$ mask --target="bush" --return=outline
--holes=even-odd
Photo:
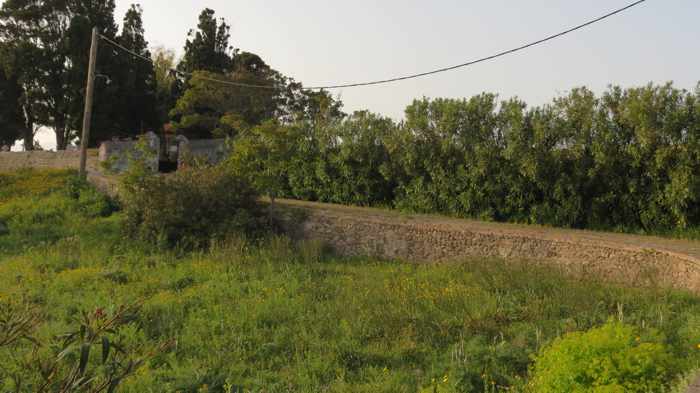
[[[558,392],[663,392],[669,388],[668,384],[680,373],[679,365],[668,352],[662,340],[658,337],[640,337],[638,331],[633,327],[619,323],[610,322],[604,326],[585,332],[570,333],[555,341],[537,356],[533,370],[532,390],[539,393]]]
[[[406,108],[404,121],[398,122],[367,112],[321,121],[310,120],[266,124],[236,135],[231,155],[231,166],[247,176],[264,192],[273,196],[352,205],[392,207],[415,213],[436,213],[468,218],[600,230],[611,230],[696,238],[700,232],[700,175],[700,112],[700,87],[693,93],[666,84],[624,89],[614,86],[600,96],[585,88],[577,88],[545,105],[530,107],[518,98],[503,100],[493,94],[482,94],[466,99],[418,99]]]
[[[127,236],[160,245],[194,247],[208,245],[212,240],[230,233],[255,234],[266,226],[267,220],[257,200],[258,195],[247,181],[231,174],[221,168],[215,167],[182,170],[166,176],[139,174],[129,174],[125,179],[123,190],[123,201],[125,217],[124,226]]]
[[[120,307],[111,313],[101,307],[92,312],[83,312],[74,322],[76,326],[73,331],[53,337],[48,340],[40,340],[35,337],[39,326],[44,322],[38,310],[33,306],[0,301],[0,354],[6,363],[0,370],[0,389],[19,393],[45,391],[72,393],[83,392],[117,392],[123,381],[137,374],[158,368],[158,362],[150,362],[172,348],[173,341],[167,341],[160,344],[151,343],[134,323],[140,310],[140,304]]]
[[[83,216],[88,218],[107,217],[117,210],[117,207],[113,200],[112,200],[98,190],[85,179],[76,175],[67,179],[66,185],[63,190],[67,196],[76,202],[75,207]]]

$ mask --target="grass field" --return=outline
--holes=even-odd
[[[120,385],[120,392],[407,392],[526,391],[534,355],[566,332],[588,330],[614,318],[646,331],[656,329],[685,372],[697,367],[700,357],[700,299],[692,294],[658,289],[631,289],[569,279],[541,268],[495,260],[471,260],[439,265],[413,265],[392,261],[336,258],[314,242],[295,244],[282,236],[254,242],[233,238],[202,251],[161,250],[124,240],[120,230],[120,213],[98,193],[77,183],[71,172],[24,172],[0,176],[0,220],[7,223],[10,233],[0,236],[0,302],[20,301],[38,307],[44,319],[35,336],[44,341],[67,330],[81,311],[114,310],[120,305],[143,301],[141,310],[123,335],[136,344],[175,339],[175,346]],[[11,369],[11,358],[21,351],[0,350],[0,370]]]

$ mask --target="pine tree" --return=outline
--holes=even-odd
[[[41,74],[38,66],[44,59],[39,48],[33,38],[37,33],[35,25],[30,22],[42,9],[34,2],[25,0],[11,0],[5,2],[0,9],[0,73],[3,73],[2,92],[3,107],[2,107],[4,127],[9,127],[4,132],[4,141],[8,140],[18,133],[23,142],[26,150],[33,150],[35,145],[34,139],[37,122],[37,115],[40,111],[40,103],[44,97],[38,81]],[[20,19],[17,14],[24,15]]]
[[[67,67],[64,71],[68,81],[69,100],[68,105],[68,120],[64,138],[60,138],[58,126],[56,129],[58,149],[64,148],[71,139],[79,138],[82,128],[85,92],[89,60],[89,53],[91,42],[91,29],[96,26],[101,34],[115,41],[118,30],[114,17],[115,0],[71,0],[63,11],[70,20],[70,24],[63,37],[68,51],[67,60],[72,66]],[[119,61],[119,53],[101,41],[97,61],[97,72],[99,76],[96,83],[92,122],[92,130],[89,145],[94,146],[102,140],[107,139],[112,135],[118,134],[121,130],[118,107],[113,104],[118,101],[121,65]],[[60,4],[62,0],[55,0]]]
[[[156,82],[153,64],[124,53],[119,58],[119,63],[122,64],[119,75],[119,91],[118,95],[120,104],[116,106],[122,135],[136,135],[148,130],[153,130],[159,126],[155,112],[156,98]],[[142,8],[133,4],[124,17],[121,35],[118,38],[118,42],[126,48],[147,58],[151,57],[145,37],[142,19]]]
[[[230,36],[230,27],[223,18],[219,22],[215,17],[215,11],[207,8],[203,10],[199,17],[199,22],[197,30],[190,30],[185,45],[185,53],[182,62],[178,65],[178,70],[184,72],[191,73],[195,71],[206,71],[223,74],[228,72],[232,69],[234,52],[229,44]]]
[[[7,74],[4,69],[0,66],[0,146],[11,146],[22,136],[23,120],[20,101],[21,99],[21,87],[16,77]]]
[[[24,128],[27,140],[38,124],[54,129],[56,135],[57,149],[64,149],[71,140],[77,136],[82,124],[85,85],[92,27],[97,27],[103,35],[115,39],[117,27],[114,21],[114,0],[9,0],[4,2],[0,11],[0,22],[3,41],[12,44],[12,52],[19,65],[16,69],[25,99],[24,113],[31,113]],[[108,130],[115,124],[109,103],[113,100],[114,86],[106,89],[103,82],[97,86],[93,124],[95,129]],[[114,62],[114,53],[102,50],[98,59],[98,72],[109,76],[117,67]]]

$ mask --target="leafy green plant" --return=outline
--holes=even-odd
[[[5,302],[0,302],[0,348],[7,347],[11,347],[15,345],[20,341],[25,340],[36,344],[36,340],[32,336],[37,326],[41,323],[41,319],[37,310],[28,306],[21,307],[16,304]]]
[[[140,308],[140,304],[128,306],[121,306],[111,316],[100,307],[91,313],[82,313],[81,318],[75,321],[77,327],[71,332],[53,337],[47,346],[33,336],[34,331],[41,321],[36,311],[30,308],[20,309],[16,306],[8,305],[0,305],[0,350],[7,349],[6,354],[15,359],[15,367],[9,371],[0,368],[0,386],[9,388],[14,392],[95,393],[114,393],[123,381],[138,371],[158,355],[164,353],[172,346],[172,341],[153,346],[143,342],[130,342],[125,333]],[[31,348],[21,345],[22,341],[30,344]]]
[[[289,129],[281,126],[275,122],[267,122],[261,125],[245,131],[230,146],[232,151],[226,163],[227,167],[240,176],[247,178],[254,187],[261,193],[270,197],[273,203],[275,198],[287,194],[287,174],[289,170],[288,165],[292,153],[294,138]]]
[[[674,359],[661,338],[652,333],[642,336],[639,329],[617,322],[610,322],[603,326],[586,332],[570,333],[555,341],[541,352],[535,360],[531,385],[534,392],[542,393],[555,392],[635,392],[644,393],[663,392],[669,388],[670,381],[681,371],[679,362]]]
[[[417,99],[406,108],[406,120],[399,123],[372,113],[359,111],[346,118],[333,118],[326,121],[301,120],[281,123],[269,123],[238,133],[233,143],[232,166],[251,179],[261,192],[282,197],[354,205],[388,206],[411,212],[434,213],[488,220],[530,223],[566,227],[648,233],[680,237],[697,237],[700,224],[700,177],[693,175],[700,172],[700,139],[696,131],[700,125],[700,93],[674,88],[671,84],[651,85],[625,89],[613,87],[599,96],[586,88],[577,88],[545,105],[533,107],[516,98],[500,101],[498,95],[485,93],[462,99]]]
[[[12,253],[22,248],[44,243],[53,244],[68,233],[76,233],[87,228],[86,223],[94,219],[108,217],[118,208],[115,202],[99,192],[85,180],[80,179],[74,171],[44,171],[22,170],[9,175],[4,175],[4,185],[0,190],[0,221],[5,223],[5,235],[0,237],[0,250],[7,253]]]
[[[212,240],[233,233],[253,235],[265,229],[267,224],[265,212],[257,200],[258,195],[246,180],[232,174],[220,167],[203,167],[180,170],[176,173],[166,176],[153,175],[132,172],[126,175],[123,195],[124,227],[126,234],[134,238],[161,245],[180,245],[186,247],[208,246]]]
[[[14,389],[12,378],[1,378],[0,391],[32,392],[43,380],[36,366],[49,364],[65,349],[65,332],[76,333],[55,380],[64,380],[80,362],[81,346],[87,337],[78,333],[85,320],[81,310],[93,310],[87,314],[113,316],[119,309],[103,305],[133,304],[134,299],[147,299],[138,311],[128,314],[110,337],[110,356],[119,355],[123,366],[144,357],[174,336],[178,339],[174,350],[156,354],[118,384],[119,393],[166,392],[390,392],[524,392],[534,372],[535,355],[567,333],[584,331],[605,324],[612,315],[639,328],[622,354],[645,343],[661,345],[664,353],[682,362],[656,374],[665,387],[675,384],[683,374],[700,366],[700,298],[695,294],[669,289],[629,288],[592,280],[572,280],[548,268],[514,260],[480,259],[418,265],[360,257],[343,258],[326,251],[319,242],[298,242],[282,236],[254,240],[238,235],[219,239],[208,250],[158,249],[125,238],[120,229],[126,218],[120,210],[107,217],[84,215],[80,200],[68,195],[67,173],[34,172],[7,176],[0,193],[7,198],[0,206],[3,215],[41,218],[11,222],[11,234],[0,237],[0,302],[25,298],[42,323],[30,323],[26,335],[0,351],[0,374],[21,376],[23,389]],[[103,379],[102,339],[94,339],[85,373]],[[50,217],[58,217],[50,242],[39,237]],[[305,216],[293,208],[288,220],[299,221]],[[29,316],[21,303],[13,320]],[[128,358],[114,350],[117,344],[133,355]]]

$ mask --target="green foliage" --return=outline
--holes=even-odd
[[[190,138],[234,137],[266,122],[288,123],[294,120],[320,121],[342,117],[342,103],[325,92],[311,92],[302,90],[301,84],[283,76],[268,65],[257,55],[246,52],[235,52],[231,71],[224,74],[219,74],[208,71],[195,71],[189,80],[183,93],[178,99],[170,114],[175,131]],[[233,86],[211,81],[213,79],[243,85]],[[254,87],[247,87],[245,85],[263,86],[266,88]]]
[[[239,72],[228,75],[223,75],[202,71],[196,71],[188,83],[188,87],[179,99],[171,114],[174,120],[173,124],[176,131],[190,138],[204,138],[234,136],[242,131],[259,124],[265,120],[274,118],[277,107],[277,94],[274,88],[276,73],[264,64],[253,73]],[[209,80],[211,79],[226,80],[232,82],[255,84],[270,86],[272,89],[236,88]]]
[[[33,146],[34,129],[43,125],[54,130],[58,149],[63,150],[79,136],[84,108],[84,93],[92,28],[97,27],[102,35],[141,55],[150,57],[145,39],[140,7],[134,6],[127,10],[120,33],[114,17],[115,0],[95,2],[84,0],[69,1],[57,0],[34,1],[13,0],[3,2],[0,11],[0,46],[3,46],[2,65],[21,94],[9,107],[0,106],[10,112],[23,114],[21,130],[27,146]],[[150,64],[117,52],[103,42],[98,53],[98,71],[90,145],[115,136],[131,136],[141,133],[142,129],[156,127],[154,71]]]
[[[0,147],[5,146],[12,146],[22,135],[25,117],[21,110],[20,102],[21,102],[22,89],[15,75],[10,74],[9,69],[2,61],[0,64]],[[6,59],[8,55],[6,46],[0,41],[0,57]]]
[[[175,107],[176,100],[180,89],[180,81],[172,71],[176,65],[175,55],[174,51],[166,49],[163,47],[159,47],[154,50],[152,57],[155,76],[156,92],[156,113],[159,124],[164,124],[168,123],[170,110]]]
[[[158,88],[153,64],[135,59],[131,56],[122,55],[118,58],[121,67],[109,76],[117,81],[111,81],[107,88],[114,89],[113,84],[118,84],[115,94],[115,100],[111,105],[114,118],[118,125],[119,131],[112,130],[108,133],[100,133],[100,129],[93,139],[97,142],[116,136],[127,136],[140,135],[147,131],[157,131],[163,123],[159,122],[156,111],[157,99],[161,98],[167,101],[167,97],[157,97],[156,92]],[[137,5],[131,5],[124,16],[121,33],[116,40],[124,47],[147,58],[151,58],[151,54],[148,48],[149,45],[145,38],[141,7]]]
[[[612,87],[599,98],[585,88],[573,89],[569,94],[541,107],[528,108],[524,102],[514,99],[500,102],[494,94],[483,94],[467,99],[423,99],[414,101],[406,110],[406,120],[400,123],[365,112],[359,112],[345,119],[323,116],[282,124],[276,132],[267,132],[265,144],[289,145],[283,154],[275,156],[247,154],[251,145],[261,146],[260,137],[256,132],[241,134],[232,144],[240,166],[250,168],[254,176],[275,175],[276,189],[291,198],[344,204],[390,206],[409,212],[434,213],[489,220],[549,225],[565,227],[667,234],[678,236],[696,236],[700,227],[700,177],[693,175],[700,172],[700,93],[676,89],[669,84],[627,89]],[[235,151],[236,143],[246,147]]]
[[[232,141],[232,150],[228,164],[235,172],[250,178],[260,191],[271,196],[294,196],[300,198],[330,202],[363,205],[390,204],[392,197],[392,189],[383,178],[382,171],[387,163],[389,154],[383,142],[393,130],[391,120],[365,112],[358,112],[344,120],[337,118],[337,114],[329,114],[328,119],[322,115],[313,120],[301,121],[288,126],[277,123],[267,123],[240,135]]]
[[[115,204],[84,181],[78,178],[77,174],[71,171],[42,171],[24,170],[9,174],[0,174],[0,221],[6,222],[8,233],[0,238],[0,250],[10,255],[25,248],[41,244],[52,244],[67,233],[75,233],[93,228],[87,222],[109,216],[115,209]]]
[[[688,393],[692,386],[697,382],[700,377],[700,370],[695,370],[684,375],[680,378],[680,382],[675,385],[673,389],[668,392],[672,393]]]
[[[550,270],[516,262],[483,259],[433,265],[413,265],[363,258],[339,258],[327,253],[319,242],[295,243],[279,236],[255,242],[233,238],[217,241],[204,251],[160,250],[135,241],[125,241],[120,229],[126,218],[125,213],[86,219],[78,209],[66,211],[67,220],[78,224],[56,226],[53,241],[42,243],[36,235],[30,244],[24,237],[12,237],[12,253],[0,252],[0,301],[23,298],[44,321],[27,335],[45,344],[60,334],[79,330],[75,319],[84,310],[102,309],[111,316],[120,306],[144,300],[141,311],[132,315],[126,327],[117,331],[129,348],[148,353],[158,343],[177,338],[177,346],[167,354],[155,356],[119,386],[118,392],[170,391],[365,392],[525,392],[534,357],[560,336],[602,326],[614,315],[630,325],[657,330],[659,335],[642,334],[630,347],[663,341],[666,354],[681,360],[676,371],[684,374],[700,366],[700,300],[696,295],[669,290],[614,287],[594,281],[570,280]],[[8,176],[0,177],[2,191],[8,183],[20,199],[35,198],[32,204],[14,205],[11,215],[20,215],[50,204],[55,197],[68,198],[70,187],[60,179],[70,173],[52,176],[40,171],[8,182]],[[100,370],[101,340],[92,349],[88,370]],[[0,370],[13,370],[17,357],[0,353]],[[20,339],[20,355],[31,351],[33,343]],[[59,346],[39,351],[49,359],[61,350]],[[42,221],[28,223],[27,232],[39,232]],[[671,384],[677,377],[668,373],[662,383]],[[75,352],[68,364],[75,365],[80,352]],[[0,390],[14,390],[2,380]]]
[[[0,350],[7,347],[13,347],[22,341],[27,341],[31,343],[36,343],[32,336],[41,321],[40,317],[35,310],[28,306],[19,307],[19,305],[0,300]],[[0,377],[5,377],[1,373]]]
[[[274,70],[259,55],[233,48],[230,44],[230,28],[224,19],[216,20],[214,10],[204,9],[200,15],[198,28],[189,32],[183,60],[178,64],[178,70],[188,74],[187,79],[170,114],[175,131],[190,138],[233,137],[265,123],[275,121],[286,123],[296,120],[315,120],[326,115],[342,117],[342,103],[324,91],[314,92],[302,90],[302,85]],[[212,78],[230,83],[212,82]]]
[[[171,346],[170,342],[152,346],[144,337],[139,337],[132,322],[139,310],[139,306],[121,306],[111,316],[100,307],[91,313],[83,312],[80,318],[75,321],[75,330],[52,338],[50,344],[46,345],[33,337],[41,319],[35,310],[29,307],[20,307],[14,304],[0,303],[0,353],[7,359],[0,369],[0,386],[14,392],[107,393],[116,392],[120,384],[146,366],[147,362],[164,352]]]
[[[125,233],[133,239],[139,239],[159,245],[178,245],[186,247],[206,246],[213,240],[231,233],[254,234],[261,230],[265,223],[265,216],[261,207],[257,201],[257,192],[242,178],[232,175],[220,167],[183,169],[168,176],[153,175],[142,173],[127,175],[123,186],[124,226]]]
[[[634,327],[617,322],[610,322],[603,326],[584,333],[570,333],[556,340],[539,354],[535,361],[532,383],[533,391],[542,393],[555,392],[634,392],[645,393],[666,391],[670,382],[679,372],[678,362],[668,350],[663,340],[653,335],[641,337],[643,333]]]
[[[241,135],[232,145],[232,151],[226,163],[226,167],[239,176],[247,178],[254,188],[274,199],[276,196],[287,194],[287,183],[289,168],[288,164],[292,157],[294,146],[295,138],[292,134],[293,130],[280,126],[277,122],[271,121],[253,128]]]
[[[214,10],[207,8],[202,11],[199,17],[199,22],[196,30],[189,30],[188,35],[184,50],[185,52],[183,59],[178,66],[178,70],[190,73],[196,71],[207,71],[215,73],[225,73],[231,70],[233,59],[232,48],[229,43],[230,37],[230,27],[222,18],[221,23],[216,19]]]
[[[34,147],[34,130],[33,126],[40,107],[36,104],[41,92],[30,86],[38,77],[38,70],[33,66],[41,60],[39,50],[28,42],[28,37],[25,31],[13,25],[1,25],[0,30],[0,102],[0,143],[12,145],[15,140],[21,138],[26,149],[31,151]],[[0,8],[0,20],[4,21],[8,20],[8,10],[13,4],[3,4],[3,8]]]

